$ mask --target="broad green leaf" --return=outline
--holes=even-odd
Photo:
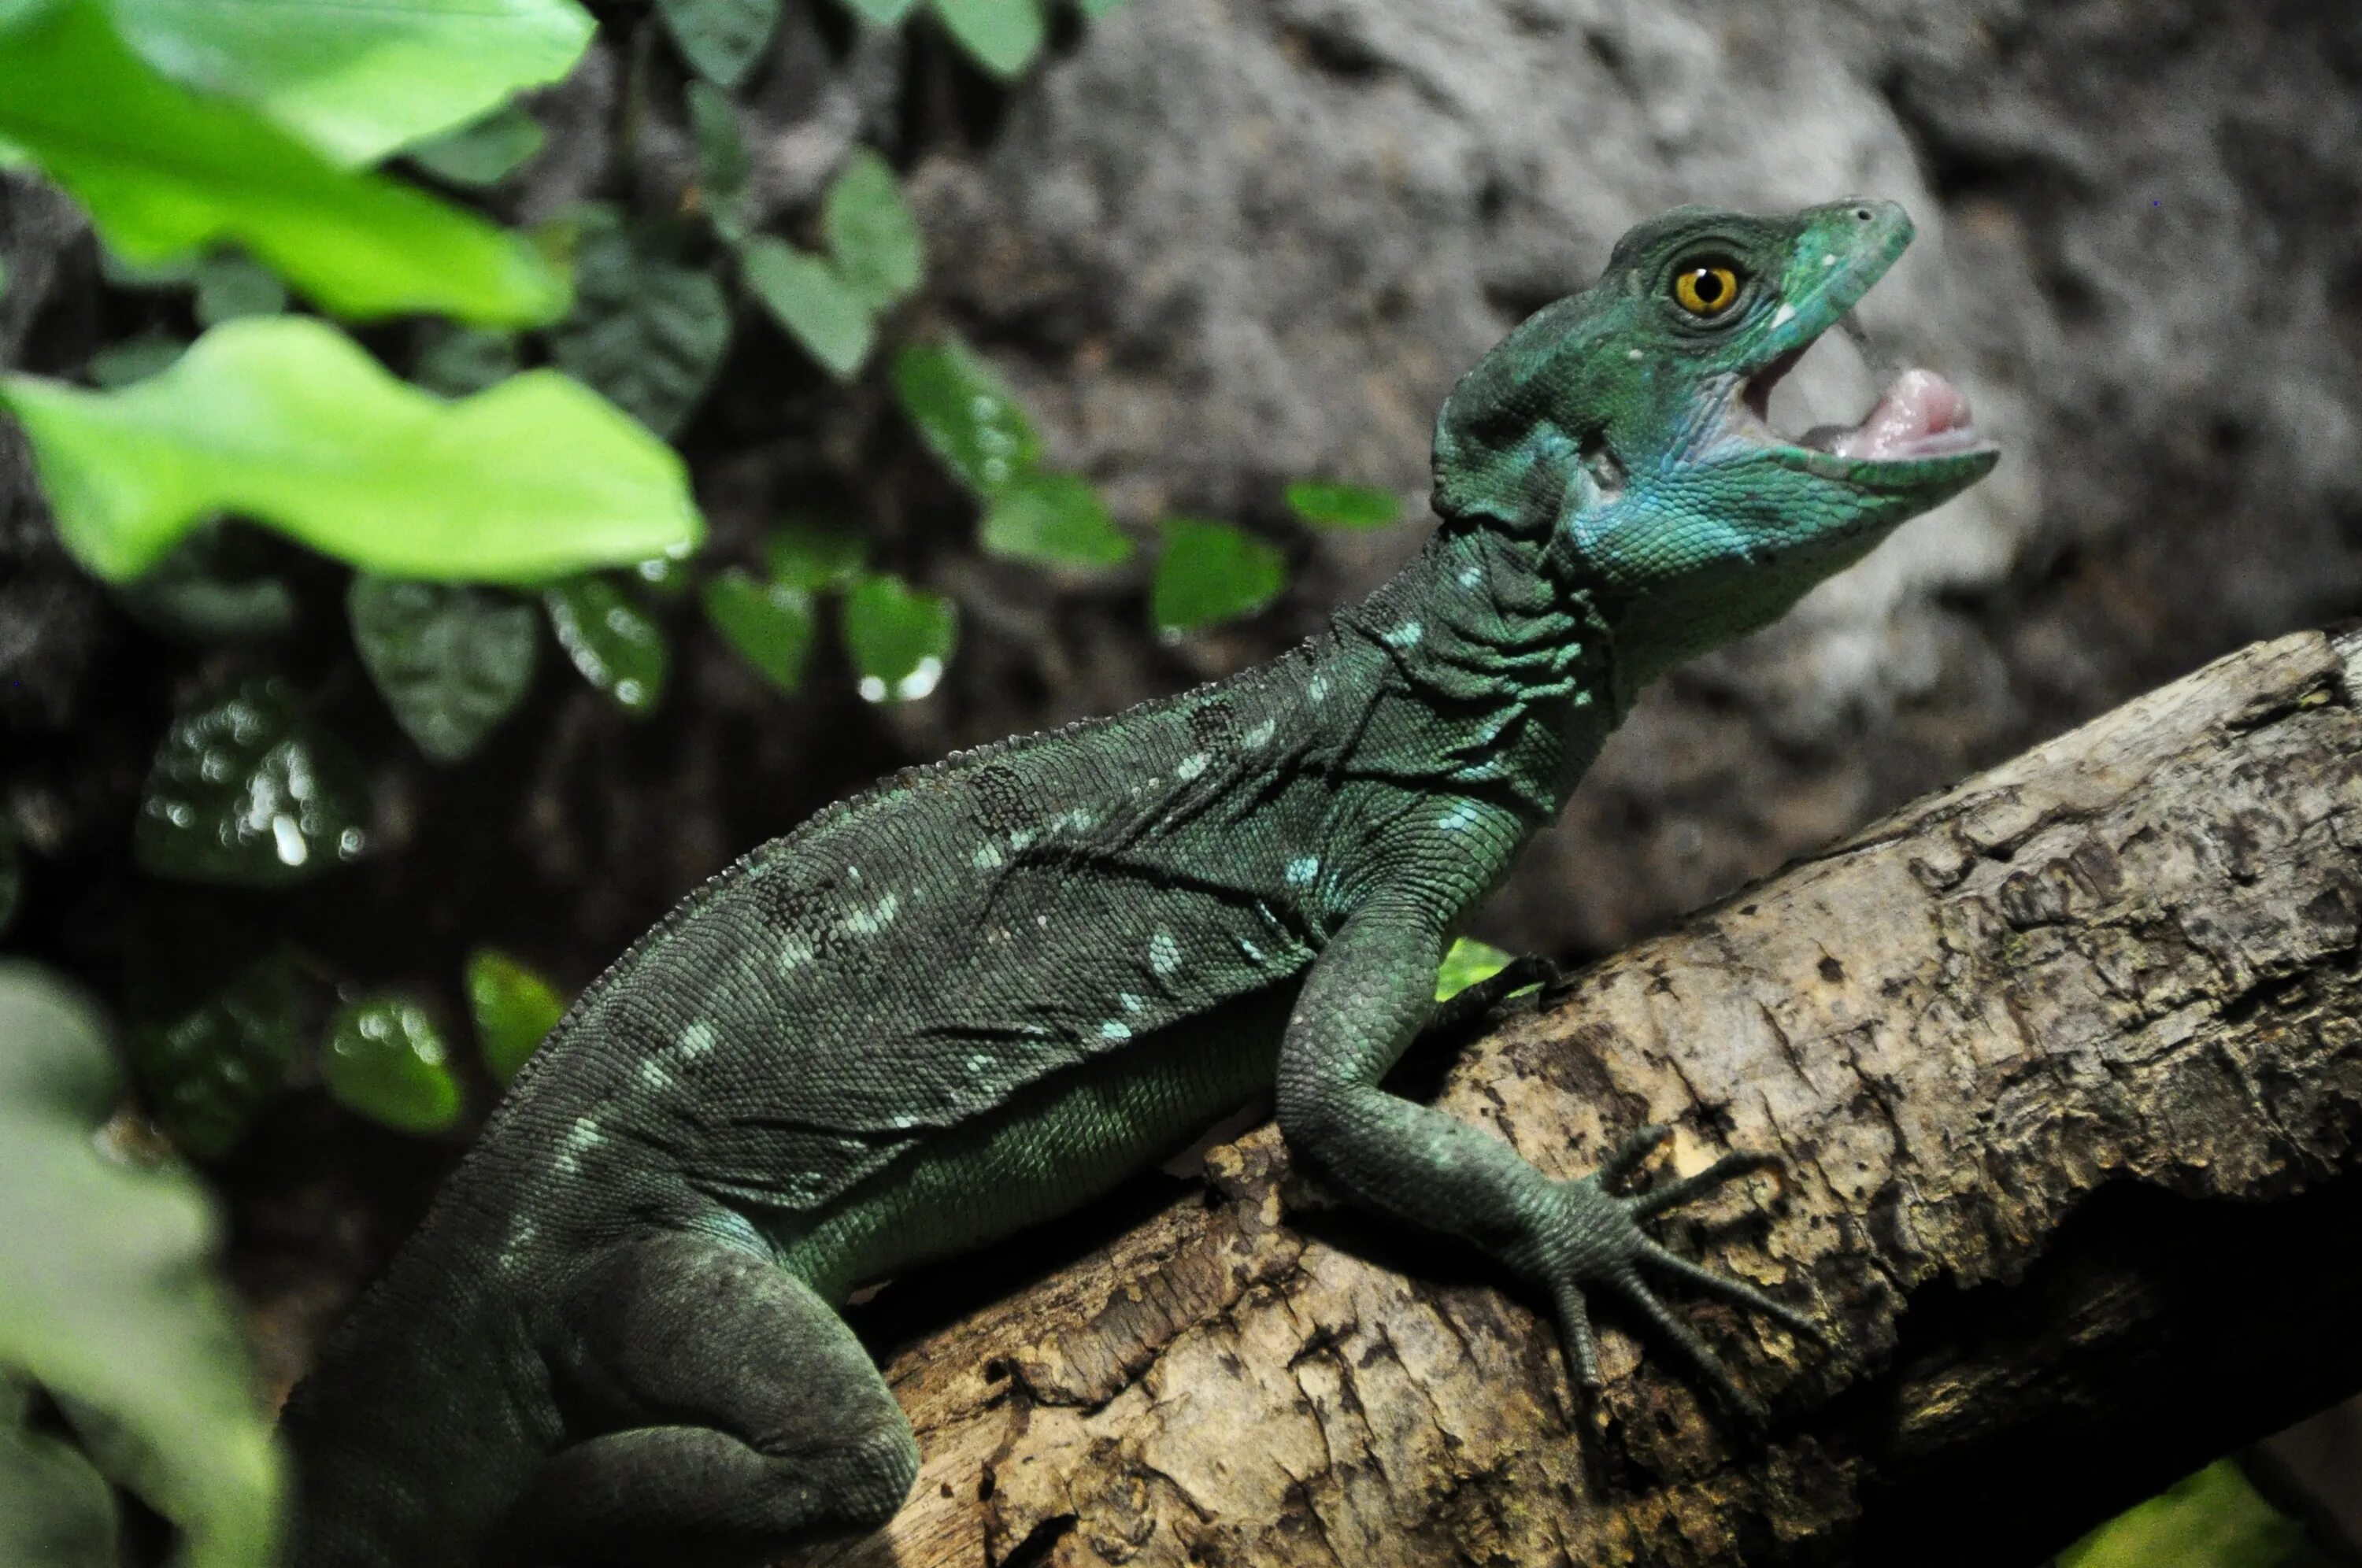
[[[116,601],[139,622],[166,635],[198,643],[237,645],[267,641],[286,634],[295,623],[295,597],[282,579],[271,572],[260,536],[210,526],[189,536],[145,574],[116,586]]]
[[[592,18],[573,0],[108,0],[118,27],[131,46],[167,74],[197,87],[242,101],[348,167],[372,163],[406,146],[478,119],[521,90],[558,81],[573,67],[593,33]]]
[[[273,273],[252,259],[235,253],[220,253],[201,259],[195,269],[196,295],[193,304],[194,316],[202,327],[245,316],[278,315],[287,307],[287,291]]]
[[[1286,504],[1302,521],[1319,525],[1361,529],[1384,527],[1396,523],[1401,515],[1401,498],[1396,492],[1381,488],[1320,480],[1299,480],[1286,485],[1284,494]]]
[[[1231,524],[1175,517],[1160,522],[1164,543],[1151,589],[1151,617],[1161,632],[1175,634],[1253,613],[1270,604],[1286,586],[1286,559],[1278,549]]]
[[[1439,1002],[1499,972],[1511,962],[1511,955],[1485,944],[1465,937],[1455,939],[1439,965],[1434,998]]]
[[[929,694],[937,685],[955,643],[956,617],[952,602],[886,574],[860,579],[848,594],[843,606],[842,629],[844,644],[856,671],[860,696],[872,702],[917,700]]]
[[[653,226],[627,223],[610,206],[582,208],[576,262],[577,304],[573,314],[550,334],[552,353],[558,365],[602,392],[661,436],[673,436],[705,393],[728,346],[731,324],[728,304],[719,282],[707,270],[685,266],[674,258],[671,232]]]
[[[708,83],[692,80],[684,93],[699,159],[701,203],[717,235],[733,245],[745,243],[747,233],[744,209],[746,185],[753,165],[740,131],[734,102],[728,94]]]
[[[397,1131],[423,1134],[447,1130],[458,1119],[461,1099],[445,1043],[423,1008],[399,996],[376,996],[348,1004],[332,1018],[320,1055],[321,1077],[331,1097],[355,1112]]]
[[[93,355],[86,369],[91,381],[101,389],[111,389],[141,381],[168,370],[190,347],[186,341],[152,329],[105,346]]]
[[[766,561],[774,580],[814,593],[849,586],[860,573],[866,558],[866,543],[858,534],[804,516],[793,516],[772,531],[766,543]]]
[[[661,699],[668,668],[668,651],[660,628],[613,583],[603,578],[584,576],[552,586],[542,596],[557,640],[583,678],[630,713],[640,717],[653,712]]]
[[[414,363],[412,379],[424,389],[448,398],[462,398],[484,390],[519,372],[520,363],[515,339],[507,334],[436,324]]]
[[[1004,382],[987,362],[956,338],[905,348],[895,356],[891,376],[898,399],[928,446],[953,473],[980,495],[989,496],[1034,465],[1040,455],[1040,439]]]
[[[0,819],[0,936],[5,936],[22,904],[24,874],[22,856],[16,832],[4,819]]]
[[[466,960],[465,987],[483,1062],[496,1082],[506,1085],[562,1018],[566,1004],[546,979],[507,954],[487,947],[471,950]]]
[[[705,586],[702,600],[706,616],[734,646],[778,690],[791,692],[800,688],[815,627],[811,596],[804,590],[783,583],[763,583],[734,567],[714,577]]]
[[[957,43],[986,71],[1007,81],[1021,73],[1037,55],[1046,37],[1046,22],[1040,0],[931,0],[933,9]]]
[[[2305,1536],[2302,1527],[2270,1506],[2250,1485],[2235,1463],[2225,1458],[2182,1480],[2166,1492],[2105,1523],[2058,1554],[2053,1568],[2279,1568],[2295,1562]]]
[[[407,152],[411,162],[446,183],[469,189],[485,189],[500,183],[541,150],[546,139],[542,124],[519,105],[503,105],[481,120],[414,147]]]
[[[533,607],[483,590],[359,574],[348,588],[348,610],[357,651],[398,722],[429,757],[453,763],[469,756],[522,700],[534,674],[538,629]]]
[[[250,965],[207,999],[174,1021],[145,1024],[134,1032],[133,1063],[144,1094],[160,1124],[177,1146],[201,1158],[217,1158],[237,1144],[261,1110],[282,1089],[303,1040],[302,977],[290,956],[279,952]]]
[[[776,27],[781,7],[779,0],[657,0],[657,8],[683,57],[701,75],[724,88],[736,86],[763,50]]]
[[[1032,472],[1015,480],[991,498],[980,527],[980,541],[987,553],[1016,558],[1101,568],[1120,563],[1133,554],[1133,541],[1119,530],[1097,491],[1080,477],[1072,474]]]
[[[850,380],[868,357],[874,338],[870,312],[855,291],[825,259],[800,251],[776,237],[762,235],[748,242],[741,257],[742,276],[749,290],[780,326],[838,380]]]
[[[35,1568],[120,1568],[116,1501],[105,1479],[84,1455],[65,1440],[26,1424],[30,1391],[0,1368],[0,1562]]]
[[[361,812],[366,798],[365,777],[339,745],[311,728],[276,679],[251,679],[226,701],[176,718],[168,728],[147,780],[134,834],[135,856],[143,867],[157,875],[200,882],[256,887],[280,887],[300,882],[357,857],[367,845]]]
[[[596,565],[636,559],[700,540],[701,530],[679,457],[581,386],[550,371],[529,372],[454,404],[398,381],[336,329],[308,317],[270,317],[231,322],[210,331],[169,370],[122,390],[99,394],[27,376],[0,377],[0,398],[25,425],[62,542],[94,574],[117,580],[147,569],[195,525],[224,511],[248,516],[365,569],[394,576],[528,582]]]
[[[855,14],[873,25],[890,27],[900,25],[917,6],[919,0],[844,0],[846,6]]]
[[[832,182],[824,197],[822,223],[823,237],[847,287],[872,311],[883,311],[909,295],[920,282],[923,263],[922,241],[916,221],[905,204],[890,165],[872,149],[856,148]]]
[[[149,1502],[182,1529],[185,1568],[248,1568],[270,1559],[281,1486],[280,1467],[237,1326],[210,1270],[220,1228],[200,1187],[177,1167],[142,1168],[106,1155],[94,1134],[115,1108],[120,1088],[100,1021],[87,1003],[33,965],[9,961],[0,968],[0,1171],[7,1172],[8,1194],[0,1214],[0,1364],[19,1369],[60,1397],[105,1412],[144,1459],[138,1475]]]
[[[468,213],[378,176],[343,171],[253,111],[234,103],[200,98],[158,73],[116,38],[98,0],[64,0],[52,12],[8,33],[0,48],[0,138],[17,145],[87,207],[106,244],[133,262],[154,262],[236,241],[330,311],[357,318],[431,310],[482,324],[525,325],[550,320],[566,308],[565,280],[529,245]]]

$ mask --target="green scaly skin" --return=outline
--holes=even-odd
[[[1653,1242],[1639,1222],[1761,1162],[1743,1153],[1638,1197],[1613,1190],[1661,1133],[1647,1129],[1582,1180],[1551,1179],[1494,1138],[1380,1087],[1429,1017],[1438,955],[1529,836],[1551,820],[1642,684],[1683,657],[1765,624],[1907,518],[1972,483],[1995,458],[1970,433],[1928,443],[1929,456],[1842,458],[1774,436],[1749,399],[1871,286],[1909,240],[1909,221],[1890,204],[1849,203],[1766,219],[1685,207],[1627,235],[1597,285],[1527,320],[1456,388],[1438,421],[1434,538],[1396,578],[1297,649],[1234,678],[1055,734],[1017,739],[907,773],[750,855],[694,894],[590,987],[515,1084],[419,1232],[329,1345],[284,1417],[300,1468],[299,1565],[728,1562],[889,1518],[919,1459],[908,1422],[833,1307],[856,1285],[1067,1212],[1268,1088],[1290,1147],[1361,1205],[1476,1243],[1551,1299],[1576,1373],[1598,1379],[1584,1291],[1609,1291],[1745,1405],[1747,1398],[1642,1279],[1667,1275],[1811,1331],[1801,1314]],[[1731,269],[1737,302],[1709,317],[1682,304],[1676,282],[1703,264]]]

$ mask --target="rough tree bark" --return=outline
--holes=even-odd
[[[2362,1386],[2362,640],[2309,632],[2248,648],[1944,794],[1927,799],[1581,976],[1562,1001],[1463,1053],[1441,1082],[1441,1103],[1570,1176],[1640,1122],[1672,1122],[1682,1170],[1732,1146],[1781,1151],[1791,1176],[1744,1184],[1674,1230],[1676,1242],[1827,1316],[1836,1338],[1827,1352],[1710,1302],[1678,1303],[1775,1411],[1754,1433],[1608,1317],[1605,1393],[1575,1399],[1539,1305],[1467,1258],[1363,1223],[1319,1198],[1266,1125],[1210,1154],[1205,1185],[1008,1297],[962,1314],[939,1309],[975,1280],[944,1270],[891,1287],[952,1319],[889,1358],[927,1455],[917,1493],[888,1533],[799,1558],[829,1565],[1736,1563],[2027,1562],[2181,1472]]]

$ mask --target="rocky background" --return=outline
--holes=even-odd
[[[792,226],[853,143],[880,146],[904,172],[930,250],[921,315],[957,328],[1016,384],[1062,465],[1088,473],[1132,524],[1175,510],[1265,525],[1298,557],[1290,596],[1260,619],[1165,646],[1145,634],[1140,575],[1063,579],[974,553],[971,511],[901,426],[878,377],[843,392],[768,329],[743,331],[723,381],[684,437],[722,555],[747,551],[784,507],[821,502],[861,520],[889,563],[958,599],[963,645],[939,693],[900,711],[867,708],[825,668],[798,701],[772,695],[712,639],[687,638],[668,710],[635,724],[546,658],[533,705],[464,768],[433,770],[404,745],[364,683],[330,675],[308,693],[371,763],[378,860],[295,894],[226,894],[158,885],[130,867],[127,828],[153,744],[174,703],[253,655],[193,650],[147,632],[58,553],[12,437],[0,456],[0,801],[29,855],[20,942],[115,996],[159,950],[212,966],[292,927],[349,973],[447,995],[465,948],[494,941],[578,986],[693,883],[822,802],[900,763],[1165,692],[1271,654],[1414,547],[1418,529],[1312,539],[1283,521],[1281,485],[1313,473],[1424,493],[1429,422],[1456,376],[1531,308],[1587,282],[1624,226],[1681,200],[1772,209],[1860,192],[1901,199],[1922,239],[1862,310],[1875,358],[1935,365],[1961,384],[2008,458],[1991,481],[1900,535],[1773,630],[1684,669],[1650,695],[1479,930],[1499,943],[1577,957],[1609,950],[1867,819],[2256,637],[2362,613],[2362,10],[2333,0],[1136,0],[1087,29],[1067,18],[1047,60],[1010,90],[988,83],[926,29],[863,33],[834,5],[792,0],[752,101],[757,215]],[[399,1232],[452,1149],[369,1133],[299,1098],[219,1174],[237,1203],[246,1285],[304,1337]],[[524,220],[594,192],[664,211],[691,178],[674,67],[607,41],[537,106],[551,145],[500,203]],[[18,180],[0,197],[0,360],[67,370],[120,325],[72,210]],[[1816,350],[1774,412],[1789,428],[1860,413],[1877,376],[1837,342]],[[277,657],[294,670],[352,669],[332,585]],[[632,81],[650,83],[643,114],[615,112]],[[601,7],[622,39],[639,6]]]

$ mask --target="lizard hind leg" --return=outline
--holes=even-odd
[[[791,1544],[874,1529],[889,1519],[906,1496],[919,1464],[915,1436],[882,1376],[849,1328],[819,1296],[767,1260],[711,1238],[679,1232],[652,1232],[612,1244],[580,1267],[557,1300],[543,1338],[568,1423],[567,1441],[545,1462],[506,1519],[498,1561],[556,1564],[749,1563]]]

